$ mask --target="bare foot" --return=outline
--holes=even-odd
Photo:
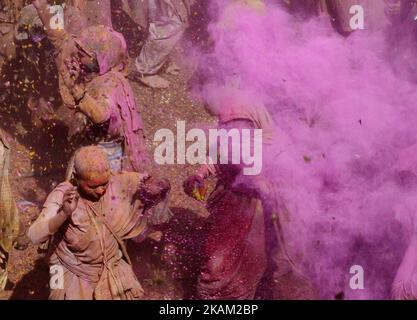
[[[136,72],[132,72],[128,77],[129,79],[134,81],[138,81],[149,87],[157,89],[165,89],[169,87],[171,83],[167,80],[158,75],[155,75],[143,76]]]

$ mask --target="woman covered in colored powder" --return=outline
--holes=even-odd
[[[112,174],[106,153],[99,145],[80,148],[76,153],[74,162],[76,186],[68,182],[61,183],[49,195],[38,218],[29,229],[28,235],[32,242],[40,243],[55,234],[50,261],[51,270],[55,270],[57,277],[63,276],[63,279],[54,278],[56,284],[51,287],[50,299],[88,299],[137,299],[142,296],[143,290],[133,271],[125,245],[125,241],[143,234],[152,220],[153,207],[165,199],[171,187],[168,181],[147,176],[139,173],[128,172]]]
[[[207,199],[207,208],[210,213],[206,228],[205,241],[202,252],[204,261],[201,270],[197,286],[197,297],[203,299],[253,299],[268,266],[275,280],[291,271],[288,257],[281,241],[282,235],[276,233],[278,229],[273,228],[273,224],[282,223],[278,207],[273,208],[264,202],[268,195],[275,193],[271,189],[275,188],[262,173],[255,176],[245,176],[242,172],[242,165],[230,163],[230,154],[229,163],[224,164],[214,161],[208,162],[213,164],[202,165],[195,176],[189,177],[184,184],[185,192],[200,201],[204,199],[205,187],[204,180],[210,176],[217,177],[217,185]],[[242,130],[262,129],[262,140],[257,142],[262,143],[264,148],[269,148],[274,140],[276,127],[272,117],[266,108],[262,105],[253,104],[244,98],[242,93],[238,90],[230,88],[226,94],[226,98],[220,98],[221,94],[218,89],[218,100],[209,107],[211,113],[219,118],[219,127],[226,130],[239,130],[242,137]],[[250,140],[253,147],[256,142],[253,135]],[[235,148],[229,144],[229,152]]]
[[[209,196],[207,200],[207,209],[211,213],[206,226],[205,241],[202,252],[204,262],[198,279],[197,290],[197,297],[201,299],[253,299],[258,285],[266,269],[267,263],[265,252],[265,241],[263,208],[261,200],[258,194],[245,184],[238,184],[236,181],[241,173],[241,166],[232,164],[219,164],[215,165],[204,165],[198,170],[197,175],[189,177],[184,184],[185,193],[201,201],[204,197],[205,179],[212,175],[218,179],[215,189]],[[254,123],[248,119],[232,116],[220,124],[221,129],[254,129]]]
[[[92,125],[88,127],[87,131],[94,143],[102,144],[106,148],[113,163],[113,170],[140,171],[147,157],[142,120],[135,100],[133,91],[124,74],[128,59],[126,43],[122,35],[107,27],[101,25],[88,27],[78,36],[71,35],[63,29],[55,30],[48,27],[50,17],[46,1],[40,0],[34,2],[45,27],[47,35],[59,52],[56,61],[59,73],[61,95],[67,107],[74,109],[74,116],[86,117]]]

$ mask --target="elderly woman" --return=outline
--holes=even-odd
[[[241,165],[229,163],[226,164],[207,164],[200,167],[195,175],[189,177],[184,184],[184,190],[189,196],[202,200],[204,193],[205,180],[210,176],[217,177],[217,183],[213,192],[207,198],[207,208],[210,213],[206,228],[206,240],[202,248],[203,262],[197,285],[197,294],[199,299],[253,299],[259,284],[267,269],[268,263],[272,263],[276,278],[290,270],[282,248],[275,248],[274,252],[268,251],[274,236],[267,232],[272,222],[270,209],[265,206],[264,200],[272,187],[262,174],[255,176],[243,176]],[[269,148],[274,140],[276,127],[272,117],[268,111],[263,105],[249,103],[238,89],[232,95],[230,88],[223,98],[220,92],[216,101],[209,105],[209,111],[218,118],[220,128],[228,130],[247,130],[262,129],[262,148]],[[235,149],[229,146],[228,150]],[[219,152],[219,157],[224,156]]]
[[[60,91],[65,104],[74,111],[73,115],[87,120],[88,124],[86,132],[92,142],[100,144],[107,150],[112,162],[114,171],[140,171],[147,157],[142,120],[135,100],[133,91],[124,74],[128,59],[126,42],[121,34],[105,26],[92,26],[87,28],[77,36],[70,34],[64,30],[53,30],[48,27],[50,17],[46,0],[36,0],[34,4],[46,28],[47,35],[59,52],[56,61],[59,73]]]
[[[54,189],[48,197],[38,218],[31,226],[28,234],[33,243],[40,243],[55,235],[53,243],[50,265],[55,270],[62,270],[62,286],[51,287],[50,299],[59,300],[103,300],[125,300],[138,299],[143,295],[143,290],[133,271],[130,259],[125,246],[125,240],[139,236],[145,232],[154,212],[152,208],[167,197],[170,187],[168,181],[151,177],[141,173],[125,172],[115,174],[111,172],[106,153],[99,145],[80,148],[76,153],[74,162],[75,176],[74,184],[63,182]]]

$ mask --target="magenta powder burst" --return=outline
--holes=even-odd
[[[209,76],[203,86],[195,89],[202,98],[215,108],[216,103],[224,97],[265,105],[275,118],[278,133],[273,146],[264,151],[264,174],[275,183],[289,213],[289,221],[284,224],[289,250],[307,277],[313,280],[323,298],[332,298],[342,291],[347,299],[372,299],[389,298],[391,285],[409,239],[415,211],[413,200],[416,196],[417,184],[404,183],[399,173],[410,171],[407,167],[399,169],[397,163],[402,151],[417,143],[417,93],[415,82],[404,70],[415,64],[406,52],[411,52],[415,42],[404,42],[405,47],[394,48],[387,41],[386,27],[376,31],[364,30],[358,31],[345,38],[334,32],[328,18],[297,19],[272,4],[265,10],[227,1],[213,0],[212,6],[216,16],[209,28],[214,45],[212,52],[200,55],[200,63]],[[350,268],[354,265],[362,265],[365,273],[365,289],[356,291],[349,288]]]

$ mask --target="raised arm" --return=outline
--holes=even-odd
[[[66,40],[71,35],[64,29],[53,29],[51,26],[51,20],[54,18],[50,11],[47,0],[34,0],[33,3],[44,26],[46,35],[53,45],[58,49],[62,48]]]
[[[47,240],[49,236],[55,234],[70,215],[69,211],[64,209],[64,202],[70,199],[70,194],[74,191],[74,187],[70,183],[66,182],[61,184],[54,190],[50,194],[47,199],[39,216],[36,220],[30,227],[28,231],[28,236],[32,243],[37,244],[41,243]]]

